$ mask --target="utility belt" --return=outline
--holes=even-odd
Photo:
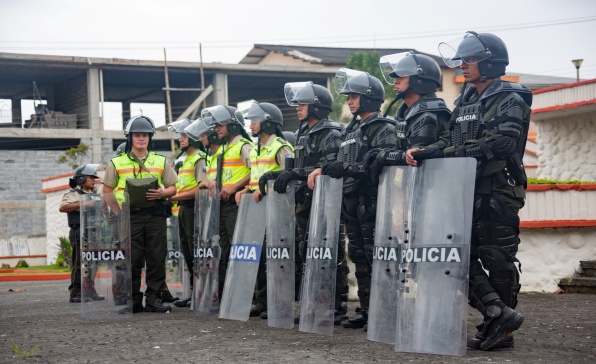
[[[146,214],[167,218],[172,216],[172,203],[168,200],[157,200],[155,204],[152,206],[140,208],[130,208],[130,213],[135,215]]]
[[[194,207],[195,203],[195,200],[191,199],[189,200],[179,200],[178,202],[179,206]]]

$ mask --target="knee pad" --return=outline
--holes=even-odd
[[[353,244],[350,240],[350,243],[348,243],[348,254],[353,263],[355,264],[358,269],[359,264],[360,265],[368,262],[366,256],[364,249],[360,246],[356,244]]]
[[[519,273],[514,263],[515,259],[515,252],[511,252],[506,248],[498,246],[483,246],[478,249],[479,253],[480,259],[485,269],[489,272],[488,277],[488,281],[492,287],[497,293],[503,302],[509,307],[514,308],[517,303],[517,294],[521,287],[519,284]]]

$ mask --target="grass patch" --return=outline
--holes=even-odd
[[[65,272],[70,272],[70,268],[56,265],[51,265],[47,266],[36,266],[24,268],[19,268],[19,270],[32,271],[54,271],[58,273]]]

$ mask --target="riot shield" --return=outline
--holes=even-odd
[[[81,263],[82,295],[81,318],[120,318],[132,316],[130,228],[130,219],[128,203],[123,203],[117,216],[112,212],[99,194],[85,194],[81,196]],[[105,299],[96,301],[92,299],[95,293],[105,297]],[[120,314],[119,311],[126,306],[130,307],[129,313]],[[129,198],[125,193],[126,202]]]
[[[192,304],[193,313],[197,316],[217,316],[219,312],[219,299],[218,295],[219,279],[219,264],[221,253],[219,242],[220,203],[218,190],[201,189],[197,191],[195,205],[197,209],[195,213],[196,226],[194,257],[194,276]]]
[[[178,217],[173,215],[168,219],[167,234],[167,245],[166,268],[166,284],[172,295],[175,296],[184,298],[189,297],[190,292],[190,288],[188,285],[185,292],[184,281],[184,272],[189,273],[185,263],[184,258],[181,251],[179,230]]]
[[[399,352],[410,352],[449,355],[464,355],[466,351],[466,322],[468,294],[468,274],[476,161],[471,158],[449,158],[425,161],[414,176],[412,199],[412,204],[408,208],[408,225],[400,255],[400,286],[398,290],[396,334],[395,350]]]
[[[293,183],[289,184],[288,193],[280,194],[273,190],[273,181],[269,181],[267,200],[267,220],[266,224],[267,238],[266,254],[267,260],[267,300],[268,326],[289,329],[294,328],[295,266],[294,248],[295,240],[295,196],[293,192]]]
[[[373,256],[367,335],[368,340],[391,344],[395,343],[395,328],[397,316],[397,303],[398,275],[400,251],[404,240],[404,228],[407,223],[407,217],[404,213],[414,187],[412,175],[418,171],[414,167],[385,167],[380,177],[378,192],[375,233]]]
[[[266,196],[258,203],[254,202],[252,194],[248,193],[242,196],[235,228],[233,240],[231,246],[229,261],[221,300],[219,318],[248,321],[255,288],[257,273],[262,250],[266,224],[264,220],[266,212]]]
[[[301,297],[301,309],[299,331],[323,334],[332,334],[334,323],[337,256],[343,180],[324,176],[318,176],[314,191],[310,217],[309,236],[307,244],[307,250]]]

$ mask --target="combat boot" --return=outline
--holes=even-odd
[[[513,337],[511,333],[516,330],[522,325],[524,318],[521,314],[499,302],[495,305],[487,307],[487,313],[490,318],[485,323],[485,329],[484,331],[486,339],[480,344],[480,349],[486,351],[504,347],[509,344],[513,348]]]
[[[467,347],[471,349],[481,350],[480,346],[482,342],[486,340],[485,326],[486,322],[484,322],[476,326],[477,331],[474,337],[467,339]],[[492,349],[509,348],[514,348],[513,334],[509,333],[505,339],[501,341],[499,345]]]
[[[339,308],[335,311],[334,316],[334,325],[336,326],[341,325],[342,322],[348,319],[347,310],[347,303],[343,301],[339,304]]]
[[[174,305],[177,307],[189,307],[191,299],[192,298],[185,298],[187,299],[178,300],[174,302]]]
[[[127,306],[119,310],[118,313],[121,314],[139,313],[144,312],[144,308],[142,304],[140,303],[135,303],[131,306]]]
[[[364,309],[357,308],[355,314],[348,318],[348,319],[341,322],[342,327],[347,328],[351,328],[355,329],[362,328],[367,324],[368,318],[368,314],[367,310],[362,310]]]
[[[171,306],[165,305],[159,301],[157,301],[150,303],[146,303],[144,310],[146,312],[150,312],[167,313],[171,312]]]

